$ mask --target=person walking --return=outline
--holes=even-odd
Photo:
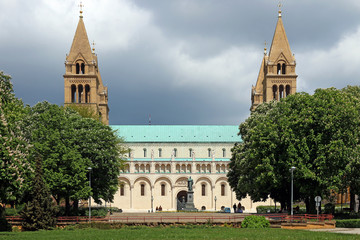
[[[236,204],[235,202],[233,206],[234,212],[235,214],[236,212],[236,207],[237,209]]]

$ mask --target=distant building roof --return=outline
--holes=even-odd
[[[242,142],[241,136],[238,135],[239,130],[237,125],[109,125],[113,130],[117,130],[118,136],[123,137],[126,142],[136,143],[153,142],[195,142],[199,143],[204,142],[223,143],[227,142],[229,143]]]

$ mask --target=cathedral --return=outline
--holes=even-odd
[[[238,125],[110,125],[112,129],[117,130],[117,134],[124,139],[129,151],[127,155],[127,161],[119,177],[119,188],[111,205],[127,212],[150,212],[161,207],[162,211],[171,211],[182,210],[187,200],[187,182],[190,176],[193,180],[194,204],[199,211],[215,211],[240,204],[227,181],[232,146],[242,141],[238,133]],[[64,89],[65,93],[64,105],[72,104],[91,108],[101,119],[104,124],[109,124],[108,92],[101,79],[97,56],[91,48],[87,35],[81,10],[80,17],[71,48],[65,61]],[[296,81],[297,77],[295,73],[296,61],[291,51],[282,21],[281,10],[278,19],[269,53],[265,50],[256,85],[252,87],[251,98],[251,110],[253,110],[260,104],[274,99],[278,100],[288,95],[296,92]],[[239,201],[246,212],[255,212],[258,205],[275,205],[271,198],[265,202],[254,202],[248,197]]]

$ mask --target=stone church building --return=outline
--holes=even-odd
[[[118,191],[111,206],[119,208],[126,212],[147,212],[161,206],[163,211],[174,211],[182,208],[187,196],[187,181],[190,176],[193,180],[194,200],[195,207],[199,210],[219,210],[239,203],[229,185],[226,177],[229,167],[231,155],[231,149],[235,143],[242,141],[238,133],[238,125],[111,125],[125,141],[130,150],[127,156],[127,162],[119,177],[120,183]],[[74,104],[84,106],[88,106],[99,114],[104,125],[109,123],[108,91],[104,86],[100,74],[97,56],[91,48],[87,35],[81,11],[80,17],[71,48],[65,62],[64,89],[65,93],[64,105]],[[261,103],[279,99],[296,92],[296,76],[295,72],[296,62],[290,48],[283,24],[280,10],[279,15],[269,54],[265,51],[256,85],[252,88],[251,97],[251,110],[255,109]],[[274,205],[273,201],[253,203],[249,197],[240,201],[246,212],[255,212],[258,205]]]

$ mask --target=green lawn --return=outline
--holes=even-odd
[[[306,240],[313,239],[360,239],[360,235],[337,234],[333,233],[315,232],[300,230],[270,229],[249,229],[218,227],[197,227],[179,226],[177,227],[129,227],[118,229],[108,230],[88,229],[66,230],[41,231],[35,232],[18,232],[0,233],[0,239],[19,239],[23,240],[34,239],[38,240],[47,239],[53,240],[64,239],[76,240],[87,239],[95,240],[112,239],[141,239],[145,240],[152,239],[261,239],[259,240],[276,239],[282,240],[291,239],[302,239]]]

